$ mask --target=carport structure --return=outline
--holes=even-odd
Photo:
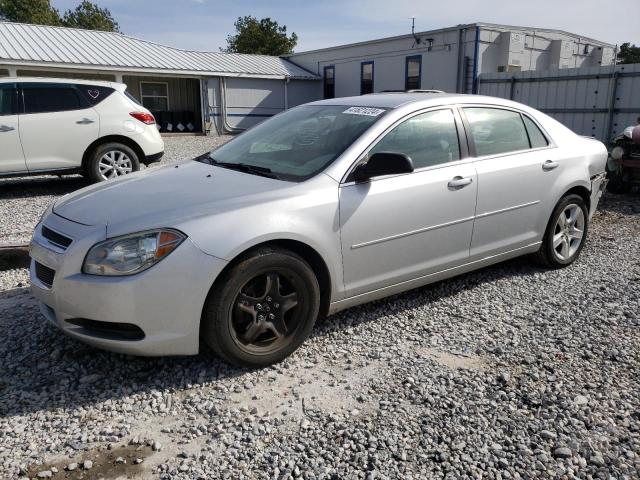
[[[240,131],[287,108],[319,98],[321,88],[318,76],[283,58],[269,56],[189,51],[166,46],[116,33],[5,22],[0,22],[0,76],[22,77],[28,76],[103,80],[127,83],[129,93],[153,112],[162,133],[226,133]]]

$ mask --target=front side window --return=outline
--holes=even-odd
[[[332,163],[335,159],[385,113],[385,109],[375,108],[341,106],[307,105],[288,110],[256,126],[215,150],[208,157],[200,160],[229,167],[240,164],[251,168],[265,170],[283,180],[301,181],[315,175]]]
[[[421,67],[422,59],[421,55],[412,56],[406,57],[405,90],[413,90],[421,88]]]
[[[425,113],[417,115],[403,122],[394,128],[387,134],[370,150],[369,155],[380,152],[404,153],[412,159],[415,169],[427,167],[458,160],[460,159],[460,150],[458,133],[453,112],[449,108]]]
[[[149,110],[157,112],[169,110],[168,85],[167,83],[155,82],[140,82],[141,104]]]
[[[328,67],[324,67],[324,99],[330,99],[335,97],[335,67],[331,66],[326,66]]]
[[[24,110],[26,114],[45,113],[78,110],[86,108],[87,106],[86,100],[82,99],[77,91],[73,86],[64,84],[37,84],[23,84],[22,87],[24,103]]]
[[[520,113],[513,111],[495,108],[469,107],[464,109],[471,131],[471,136],[475,144],[477,156],[495,155],[529,149],[530,145],[526,129]]]
[[[14,103],[15,91],[12,85],[0,85],[0,115],[10,115],[14,114]]]
[[[371,61],[367,62],[363,62],[361,65],[361,95],[373,93],[374,77],[374,63]]]

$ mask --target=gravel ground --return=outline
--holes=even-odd
[[[50,176],[27,177],[0,179],[0,217],[2,221],[0,225],[0,243],[10,243],[14,244],[27,243],[30,239],[32,231],[45,209],[58,197],[88,185],[86,181],[78,175],[60,177]],[[187,137],[165,137],[165,154],[160,162],[152,165],[150,169],[168,163],[186,160],[192,158],[212,149],[231,138],[227,136],[214,137],[196,136]]]
[[[569,268],[550,272],[519,259],[337,314],[321,322],[305,345],[284,363],[258,372],[231,368],[206,351],[192,358],[143,359],[102,352],[67,338],[44,321],[25,288],[28,279],[24,270],[0,271],[0,359],[0,478],[22,475],[44,478],[195,478],[270,479],[486,478],[491,479],[542,478],[629,479],[640,478],[640,200],[639,196],[606,196],[593,222],[587,246],[578,262]]]

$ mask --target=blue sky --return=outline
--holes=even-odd
[[[301,51],[401,34],[410,32],[410,17],[416,17],[416,26],[419,31],[478,21],[561,29],[616,44],[627,40],[640,45],[640,0],[621,0],[614,2],[603,0],[517,0],[513,1],[493,0],[474,1],[450,0],[434,2],[430,0],[273,0],[93,0],[100,5],[109,8],[125,34],[185,49],[216,51],[225,44],[226,35],[233,32],[233,23],[238,16],[251,15],[261,18],[269,16],[299,35],[297,51]],[[75,7],[80,0],[52,0],[52,4],[60,10]]]

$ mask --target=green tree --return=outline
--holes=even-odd
[[[281,26],[276,22],[267,17],[259,20],[252,16],[246,16],[238,18],[234,24],[236,31],[236,35],[227,35],[227,47],[220,50],[230,53],[242,53],[272,55],[277,56],[291,54],[297,43],[297,35],[293,32],[288,37],[286,26]]]
[[[640,46],[626,42],[621,45],[619,49],[618,56],[618,63],[627,64],[640,63]]]
[[[112,31],[119,31],[118,23],[113,18],[109,10],[101,8],[90,1],[84,0],[74,9],[67,10],[62,17],[56,8],[51,7],[50,0],[0,0],[0,20],[41,25],[63,26],[93,30]]]
[[[119,32],[119,26],[112,16],[109,10],[105,8],[101,8],[97,5],[87,0],[83,0],[74,10],[67,10],[62,18],[63,25],[69,27],[105,31]]]
[[[43,25],[60,25],[61,21],[59,13],[56,9],[51,6],[49,0],[0,0],[0,19],[5,21],[36,24]]]

